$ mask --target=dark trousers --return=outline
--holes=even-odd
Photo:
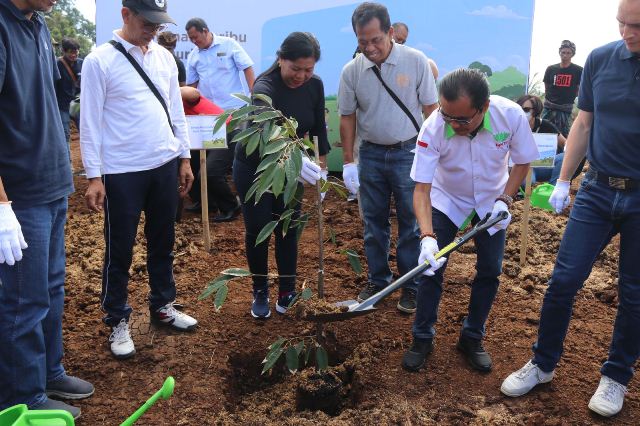
[[[145,212],[145,224],[144,231],[147,243],[147,267],[150,287],[149,306],[153,311],[175,300],[176,292],[173,270],[173,249],[175,237],[175,218],[178,200],[177,184],[178,168],[178,159],[174,159],[162,166],[151,170],[127,173],[104,175],[103,180],[106,192],[105,203],[105,223],[104,227],[105,251],[103,271],[101,305],[106,314],[104,321],[111,326],[115,325],[123,318],[129,319],[132,309],[128,302],[128,291],[129,271],[132,261],[132,253],[141,213]]]
[[[227,181],[227,174],[231,171],[233,163],[235,147],[235,143],[230,145],[225,149],[217,149],[207,150],[207,187],[208,199],[210,210],[218,209],[222,213],[226,213],[234,210],[237,206],[237,200],[230,187]],[[191,199],[195,201],[200,201],[200,194],[201,188],[199,167],[199,151],[196,155],[192,155],[193,159],[191,163],[195,178],[195,181],[189,194]],[[227,139],[230,141],[237,132],[235,131],[230,133]]]
[[[246,255],[250,270],[253,275],[253,285],[255,290],[267,288],[268,258],[269,243],[270,237],[256,246],[256,238],[265,225],[274,220],[278,220],[280,216],[286,209],[281,195],[277,199],[270,193],[265,193],[256,205],[253,198],[245,203],[245,197],[255,178],[255,169],[241,161],[235,161],[233,168],[233,178],[241,200],[243,217],[245,225],[245,235]],[[279,292],[284,293],[295,290],[297,262],[297,228],[289,228],[287,233],[283,236],[281,221],[274,230],[275,240],[275,255],[279,278]],[[297,204],[292,219],[292,226],[299,217],[300,204]]]
[[[500,230],[491,236],[486,231],[478,234],[474,239],[477,254],[476,267],[476,275],[472,283],[471,295],[468,307],[468,314],[463,323],[462,334],[473,339],[483,339],[485,332],[485,324],[497,292],[499,284],[499,277],[501,273],[506,234],[505,230]],[[431,277],[422,275],[418,284],[417,301],[417,309],[413,327],[413,335],[417,338],[425,339],[434,337],[439,303],[441,297],[444,272],[448,262]],[[433,229],[437,236],[438,247],[443,248],[453,241],[458,230],[457,226],[443,213],[433,207],[432,212]],[[479,220],[476,214],[473,220],[474,225]]]

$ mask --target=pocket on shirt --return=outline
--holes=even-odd
[[[216,58],[216,63],[218,68],[221,69],[231,70],[236,67],[235,66],[235,62],[234,62],[232,57],[226,56],[220,56]]]

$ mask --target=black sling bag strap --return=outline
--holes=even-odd
[[[420,127],[415,118],[406,106],[392,90],[387,85],[384,81],[381,76],[380,71],[375,64],[372,68],[374,73],[380,81],[389,94],[397,104],[404,112],[408,116],[415,127],[416,131],[420,132]]]
[[[167,106],[164,100],[156,87],[148,76],[142,68],[134,58],[127,52],[122,44],[114,40],[110,40],[109,43],[126,57],[148,86],[158,100],[161,104],[165,112],[171,129],[175,136],[175,133]]]

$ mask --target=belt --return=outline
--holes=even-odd
[[[363,143],[367,143],[370,144],[386,149],[398,149],[410,146],[413,147],[416,145],[417,137],[417,135],[405,141],[398,142],[394,144],[382,144],[374,143],[370,141],[366,140],[362,140]]]
[[[592,178],[599,182],[604,184],[612,188],[619,190],[631,190],[640,187],[640,181],[627,178],[619,177],[615,177],[609,176],[597,171],[589,170],[586,174],[586,178]]]

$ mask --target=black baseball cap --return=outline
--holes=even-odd
[[[149,22],[155,24],[161,24],[170,23],[175,24],[175,21],[167,14],[167,0],[122,0],[122,6],[133,10]]]

